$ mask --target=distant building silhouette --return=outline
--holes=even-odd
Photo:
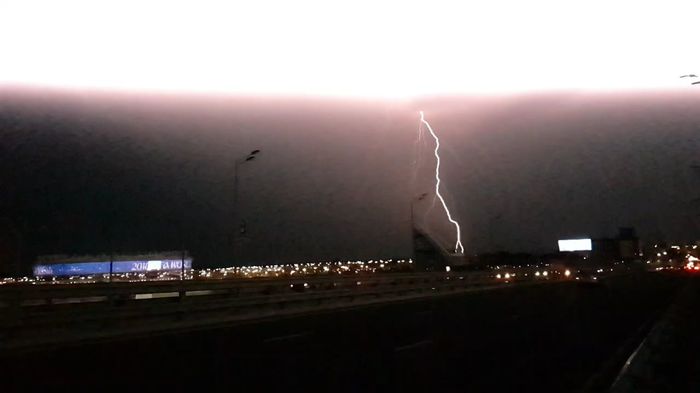
[[[455,267],[466,266],[467,262],[465,255],[450,253],[429,235],[420,229],[413,227],[413,258],[415,266],[419,270],[440,271],[444,271],[446,266]]]
[[[20,266],[21,237],[19,232],[11,220],[6,218],[0,218],[0,276],[8,276],[21,275]]]
[[[593,260],[599,261],[622,260],[633,260],[639,258],[640,248],[640,242],[635,229],[630,227],[619,227],[618,237],[612,238],[600,238],[592,239],[592,247],[591,256]]]

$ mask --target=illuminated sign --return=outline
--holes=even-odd
[[[574,251],[588,251],[592,250],[592,244],[591,239],[568,239],[564,240],[558,240],[559,251],[565,252]]]
[[[65,263],[34,265],[34,276],[62,276],[100,274],[109,274],[110,270],[110,262],[78,262],[74,263]],[[182,259],[170,259],[166,260],[122,261],[114,261],[112,264],[112,273],[118,273],[143,272],[152,272],[180,270],[183,268],[182,263]],[[192,269],[192,260],[188,258],[184,260],[184,269]]]

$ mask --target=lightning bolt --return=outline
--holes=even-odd
[[[423,137],[423,124],[420,122],[418,130],[418,137],[415,144],[416,146],[416,152],[414,162],[414,166],[416,169],[414,172],[413,184],[415,184],[415,181],[418,174],[418,167],[420,163],[422,155],[421,154],[421,143],[422,141],[424,146],[426,143]],[[424,213],[423,218],[424,222],[434,208],[438,197],[434,194],[429,207]]]
[[[436,181],[435,186],[435,193],[442,205],[446,213],[448,220],[456,227],[456,237],[455,252],[464,253],[464,248],[461,242],[461,229],[459,223],[453,219],[445,201],[439,190],[441,181],[440,176],[440,164],[441,162],[439,152],[440,144],[439,139],[428,122],[424,119],[424,115],[423,111],[419,111],[421,124],[424,124],[435,141],[435,145],[434,154],[436,158],[436,162],[435,177]]]

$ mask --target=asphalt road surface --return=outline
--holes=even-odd
[[[666,309],[684,280],[682,276],[657,273],[642,273],[637,275],[611,278],[599,284],[572,282],[502,289],[247,324],[232,327],[93,344],[18,355],[0,355],[3,391],[51,390],[70,391],[74,388],[117,391],[224,391],[354,392],[429,391],[491,392],[496,391],[575,392],[617,369],[646,327]]]

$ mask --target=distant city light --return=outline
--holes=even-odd
[[[280,264],[259,266],[255,265],[195,270],[191,268],[192,258],[185,258],[184,278],[182,276],[182,260],[139,261],[113,261],[112,279],[119,281],[142,281],[192,279],[221,279],[244,278],[249,279],[269,277],[302,276],[341,274],[376,273],[378,264],[384,267],[379,271],[402,271],[411,269],[412,260],[398,259],[391,259],[375,261],[317,262],[298,264]],[[3,279],[0,284],[19,282],[48,283],[54,284],[77,283],[89,283],[110,280],[110,262],[74,262],[70,263],[40,264],[34,267],[35,279],[26,277],[17,279],[11,278]]]

